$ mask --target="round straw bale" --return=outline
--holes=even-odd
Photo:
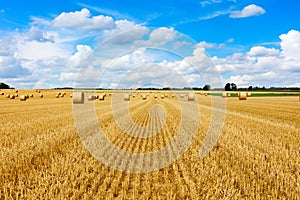
[[[240,92],[238,96],[239,98],[239,100],[246,100],[247,98],[247,93],[245,92]]]
[[[94,95],[95,99],[98,99],[99,97],[99,95]]]
[[[40,98],[43,98],[43,94],[40,94]]]
[[[55,96],[56,98],[60,98],[58,97],[61,95],[57,94]]]
[[[247,92],[247,97],[251,97],[251,93],[249,92]]]
[[[26,99],[26,95],[20,95],[20,101],[26,101],[27,97]]]
[[[14,94],[15,97],[19,97],[18,96],[17,92],[16,94]]]
[[[227,93],[227,97],[230,97],[232,95],[229,93]]]
[[[37,90],[38,93],[40,93],[40,90]]]
[[[74,97],[72,96],[74,95],[70,94],[70,98]]]
[[[2,93],[1,91],[1,95],[4,95],[3,91]]]
[[[14,91],[17,93],[18,93],[18,90]]]
[[[161,94],[160,98],[161,96],[161,99],[164,99],[165,95],[164,97],[164,94]]]
[[[142,99],[145,100],[147,99],[147,96],[146,95],[142,95]]]
[[[176,97],[174,96],[176,95],[172,94],[172,98]]]
[[[124,101],[130,101],[130,96],[127,92],[125,95],[124,93]]]
[[[88,100],[90,101],[95,100],[95,96],[93,94],[89,94],[91,95],[88,95]]]
[[[183,98],[184,98],[184,94],[180,94],[180,97]]]
[[[10,95],[8,94],[7,93],[6,98],[10,98]]]
[[[223,98],[226,98],[227,96],[226,92],[223,92],[222,95]]]
[[[135,95],[135,94],[133,94],[132,96],[134,99]]]
[[[209,95],[207,94],[209,93],[204,93],[205,96]]]
[[[9,99],[10,98],[11,99],[15,99],[15,96],[14,95],[10,95]]]
[[[30,94],[29,97],[33,97],[33,94]]]
[[[105,97],[103,94],[98,96],[100,97],[99,98],[98,97],[99,101],[104,101]]]
[[[156,95],[155,93],[154,98],[157,98],[157,94]]]
[[[194,101],[195,100],[195,96],[194,92],[189,92],[188,97],[188,101]]]
[[[83,104],[84,102],[84,93],[82,92],[73,92],[72,99],[73,97],[73,103],[76,104]]]

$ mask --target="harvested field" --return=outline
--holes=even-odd
[[[191,145],[185,153],[174,162],[163,168],[155,171],[144,173],[128,173],[116,170],[106,166],[93,157],[83,144],[78,134],[74,123],[72,98],[54,98],[58,91],[42,90],[44,97],[40,98],[36,90],[28,91],[19,90],[20,94],[33,94],[33,98],[20,102],[18,97],[10,99],[4,95],[0,97],[0,199],[93,199],[250,199],[300,199],[300,104],[298,96],[271,97],[250,97],[245,101],[239,101],[237,97],[226,98],[226,115],[222,132],[217,143],[207,157],[199,158],[199,151],[211,122],[211,98],[223,98],[195,94],[195,101],[187,101],[188,96],[180,97],[181,93],[172,98],[153,98],[160,97],[160,93],[152,91],[145,102],[139,95],[125,102],[122,94],[120,100],[120,105],[128,104],[130,116],[133,122],[140,127],[151,127],[145,132],[158,131],[148,139],[126,134],[118,127],[113,114],[111,104],[114,93],[107,95],[103,101],[84,101],[94,106],[99,126],[114,145],[129,152],[140,153],[145,153],[160,149],[169,143],[179,130],[182,122],[181,116],[180,101],[184,101],[188,104],[198,104],[200,116],[199,126]],[[116,106],[115,114],[123,117],[124,111],[122,106]],[[135,127],[129,125],[124,127],[128,132]],[[15,94],[14,90],[8,91],[4,94]],[[125,117],[120,123],[128,124]],[[74,92],[70,91],[64,91],[68,96]],[[100,95],[104,93],[98,91],[94,94]],[[151,128],[155,125],[162,129]],[[171,93],[163,92],[171,97]],[[88,111],[82,110],[83,115]],[[217,105],[216,110],[220,109]]]

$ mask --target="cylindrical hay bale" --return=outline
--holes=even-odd
[[[74,97],[72,96],[74,95],[70,94],[70,98]]]
[[[4,95],[3,91],[1,94],[2,95]]]
[[[73,97],[73,104],[83,104],[84,102],[84,93],[82,92],[73,92],[72,99]]]
[[[227,96],[226,92],[223,92],[222,95],[223,98],[226,98]]]
[[[8,94],[7,93],[6,98],[10,98],[10,95]]]
[[[91,94],[91,95],[88,96],[88,100],[90,101],[95,100],[95,96]]]
[[[33,94],[30,94],[29,97],[33,97]]]
[[[66,92],[61,93],[64,95],[66,95]]]
[[[17,93],[18,93],[18,90],[14,91]]]
[[[40,90],[37,90],[38,93],[40,93]]]
[[[29,97],[29,95],[28,94],[25,95],[26,97],[27,100]]]
[[[124,101],[130,101],[130,95],[128,94],[124,94]]]
[[[15,96],[14,95],[10,95],[9,99],[10,98],[11,99],[15,99]]]
[[[19,97],[18,96],[17,92],[16,94],[14,94],[15,97]]]
[[[99,98],[99,95],[94,95],[94,98],[97,99]]]
[[[176,97],[174,96],[176,95],[172,94],[172,98]]]
[[[104,93],[103,96],[104,97],[108,94]]]
[[[133,94],[132,97],[135,98],[135,94]]]
[[[195,96],[194,92],[189,92],[188,97],[188,101],[194,101],[195,100]]]
[[[99,101],[104,101],[105,96],[103,95],[99,95],[99,99],[98,97]]]
[[[180,97],[183,98],[184,98],[184,94],[180,94]]]
[[[26,101],[27,97],[26,99],[26,95],[20,95],[20,101]]]
[[[155,93],[154,98],[157,98],[157,94],[156,95]]]
[[[206,96],[209,94],[205,93],[203,94]]]
[[[147,96],[146,95],[142,95],[142,99],[145,100],[147,99]]]
[[[60,98],[58,97],[61,95],[57,94],[55,96],[56,98]]]
[[[61,92],[56,93],[59,95],[61,95]]]
[[[230,97],[232,95],[229,93],[227,93],[227,97]]]
[[[40,98],[43,98],[43,94],[40,94]]]
[[[247,97],[251,97],[251,93],[249,92],[247,92]]]
[[[246,100],[247,98],[247,93],[245,92],[240,92],[238,96],[239,96],[239,100]]]
[[[160,96],[162,100],[163,99],[164,99],[165,96],[163,94]]]

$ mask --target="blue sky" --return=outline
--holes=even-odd
[[[151,84],[165,86],[172,86],[176,83],[202,87],[206,82],[216,87],[229,82],[234,82],[240,87],[246,87],[250,85],[271,87],[273,86],[300,87],[300,3],[296,1],[270,0],[223,0],[151,1],[138,1],[134,0],[126,1],[62,1],[54,0],[41,2],[30,0],[26,1],[0,1],[0,80],[18,88],[47,88],[69,86],[82,86],[119,88],[126,87],[138,87]],[[179,77],[183,78],[185,82],[175,81]]]

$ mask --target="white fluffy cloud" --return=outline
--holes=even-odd
[[[300,82],[300,57],[298,53],[300,50],[300,31],[292,30],[285,34],[280,35],[281,42],[280,43],[280,49],[270,48],[262,46],[255,46],[245,53],[236,53],[225,58],[212,57],[212,58],[217,68],[222,74],[227,82],[235,82],[241,87],[246,87],[250,85],[264,86],[268,87],[275,86],[296,86],[300,87],[300,85],[296,84]]]
[[[63,12],[53,20],[53,24],[55,27],[66,28],[70,28],[82,30],[95,30],[99,31],[114,28],[115,26],[114,19],[113,21],[112,17],[100,15],[98,16],[90,17],[91,15],[90,11],[88,9],[84,8],[80,11],[71,12],[67,13]]]
[[[254,16],[258,16],[264,14],[266,11],[261,7],[254,4],[250,4],[252,5],[249,5],[243,8],[242,10],[238,11],[233,11],[230,13],[230,17],[233,18],[242,18]]]

